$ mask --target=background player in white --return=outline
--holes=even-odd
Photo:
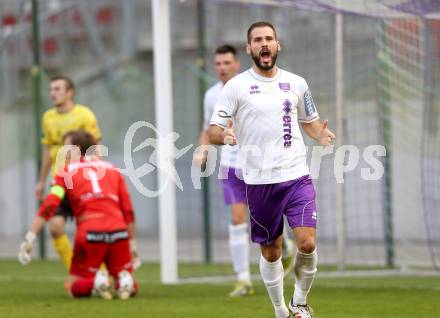
[[[267,22],[256,22],[248,29],[246,50],[253,60],[253,67],[227,82],[220,95],[213,114],[208,131],[211,143],[220,144],[239,144],[242,158],[244,162],[243,173],[246,184],[251,223],[251,232],[252,240],[261,245],[260,273],[275,310],[275,316],[283,318],[289,317],[289,311],[285,304],[283,292],[283,267],[281,261],[281,251],[283,224],[283,215],[285,215],[296,239],[298,250],[295,261],[295,288],[289,307],[294,317],[301,318],[313,317],[313,311],[307,303],[307,295],[311,287],[317,268],[316,235],[316,225],[317,217],[314,188],[310,178],[306,160],[306,150],[299,127],[298,120],[307,135],[325,146],[330,145],[335,136],[327,127],[327,121],[321,123],[306,81],[301,77],[278,68],[275,63],[280,46],[274,26]]]
[[[242,174],[239,163],[239,150],[237,145],[230,147],[222,147],[221,151],[220,170],[222,186],[225,204],[230,206],[231,210],[231,223],[229,226],[229,245],[234,271],[237,275],[237,282],[230,294],[231,297],[250,295],[254,293],[250,276],[249,253],[249,242],[245,183],[242,178]],[[219,82],[206,91],[204,98],[204,125],[199,137],[200,150],[194,154],[194,162],[201,166],[206,160],[207,153],[203,146],[210,144],[207,129],[219,95],[225,83],[239,73],[240,65],[236,50],[233,46],[227,44],[218,47],[215,52],[214,66]]]

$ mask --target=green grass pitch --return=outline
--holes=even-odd
[[[35,261],[30,266],[24,267],[12,260],[0,260],[0,317],[10,318],[17,317],[91,317],[95,318],[116,317],[177,317],[250,317],[254,318],[265,317],[273,317],[273,310],[266,292],[260,280],[255,281],[256,295],[246,298],[232,299],[227,296],[231,288],[231,282],[208,284],[180,284],[173,286],[162,286],[159,281],[159,266],[155,264],[144,264],[136,276],[140,284],[140,291],[137,297],[128,301],[113,300],[107,301],[95,298],[75,300],[68,297],[63,288],[64,269],[59,262],[49,261],[45,262]],[[431,318],[440,317],[440,276],[420,277],[400,277],[330,278],[318,277],[315,282],[309,300],[318,318],[372,318],[400,318],[404,317]],[[290,298],[293,285],[289,280],[285,285],[286,301]]]

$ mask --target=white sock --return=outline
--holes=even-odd
[[[293,304],[298,305],[303,305],[307,304],[307,295],[312,285],[317,269],[318,258],[317,253],[315,248],[315,251],[309,254],[304,253],[297,251],[294,270],[295,274],[295,286],[293,298]]]
[[[269,295],[275,310],[275,314],[277,318],[284,318],[289,317],[289,312],[285,304],[283,291],[284,293],[283,282],[284,270],[282,265],[281,258],[274,262],[268,262],[261,254],[260,259],[260,273]]]
[[[234,272],[237,274],[237,279],[240,281],[244,281],[251,284],[250,274],[249,255],[249,243],[248,224],[244,222],[243,224],[229,225],[229,244],[233,267]]]

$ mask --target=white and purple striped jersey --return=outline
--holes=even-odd
[[[234,129],[240,149],[240,154],[243,164],[243,176],[246,183],[251,184],[267,184],[278,183],[296,179],[310,173],[306,161],[306,149],[298,122],[307,123],[317,120],[319,116],[306,81],[302,77],[278,68],[276,76],[269,78],[261,76],[251,69],[241,73],[227,82],[219,95],[210,123],[225,128],[230,117],[234,122]]]
[[[224,86],[222,82],[219,82],[206,91],[204,98],[204,129],[207,129],[214,111],[215,105],[222,90]],[[237,145],[233,146],[226,145],[221,147],[221,153],[220,166],[233,168],[235,169],[239,169],[241,168],[239,160],[239,149]]]

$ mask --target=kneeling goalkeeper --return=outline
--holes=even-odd
[[[22,264],[27,264],[32,260],[30,256],[34,240],[47,221],[56,214],[57,208],[66,196],[69,200],[77,225],[73,255],[67,286],[72,297],[88,297],[93,293],[105,299],[110,299],[114,296],[108,273],[114,278],[116,292],[119,298],[126,299],[136,294],[137,285],[133,277],[132,251],[135,247],[135,230],[134,215],[131,202],[124,179],[118,169],[111,164],[93,157],[86,156],[87,150],[97,144],[91,134],[80,130],[68,132],[63,138],[64,144],[74,146],[69,152],[70,158],[64,169],[58,172],[53,181],[49,193],[40,207],[31,227],[20,247],[19,260]],[[99,269],[101,263],[105,263],[109,271]]]

